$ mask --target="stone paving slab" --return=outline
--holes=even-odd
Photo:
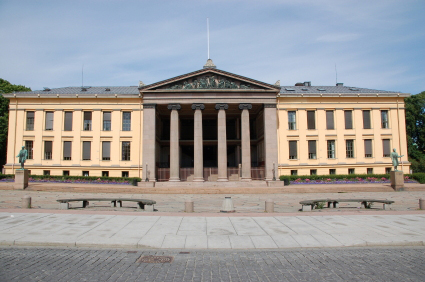
[[[189,217],[177,216],[161,216],[91,214],[31,213],[0,212],[0,245],[8,245],[100,247],[118,248],[209,249],[247,249],[331,247],[405,245],[425,245],[425,212],[418,212],[410,214],[365,214],[351,215],[345,214],[313,216],[271,216],[255,217],[203,216]]]

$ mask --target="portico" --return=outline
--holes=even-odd
[[[279,91],[278,87],[239,76],[210,67],[206,67],[199,71],[140,88],[140,92],[143,97],[143,179],[147,179],[151,182],[217,182],[265,180],[273,181],[273,164],[278,164],[277,151],[277,129],[276,96]]]

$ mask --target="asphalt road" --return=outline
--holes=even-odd
[[[279,250],[218,250],[214,251],[202,250],[125,250],[62,248],[39,248],[1,247],[0,252],[0,281],[162,281],[237,281],[241,282],[254,281],[425,281],[425,247],[391,247],[359,248],[322,248]],[[139,258],[148,256],[149,261],[155,260],[154,255],[163,260],[170,259],[173,261],[157,263],[138,262]]]

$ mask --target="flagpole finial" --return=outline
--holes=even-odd
[[[216,68],[216,66],[211,59],[208,59],[206,63],[203,67],[204,68]]]

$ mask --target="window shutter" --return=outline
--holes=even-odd
[[[308,142],[308,146],[309,154],[316,154],[316,142],[315,140],[311,140],[309,141]]]
[[[370,112],[369,110],[364,110],[363,113],[363,128],[366,129],[371,129]]]
[[[372,155],[372,140],[370,139],[366,139],[365,141],[364,139],[365,151],[365,155]]]
[[[390,156],[390,139],[383,139],[383,155],[386,156]]]
[[[45,152],[47,153],[51,153],[52,151],[52,141],[45,141]]]
[[[308,129],[315,129],[315,111],[307,111],[307,115]]]
[[[90,157],[91,149],[91,142],[89,141],[83,141],[83,160],[90,160],[91,156]]]
[[[71,143],[72,145],[71,141],[64,141],[64,150],[63,155],[64,153],[64,158],[71,158]]]
[[[102,159],[110,159],[110,141],[103,141],[102,144]]]
[[[65,112],[65,121],[64,130],[67,131],[72,131],[72,126],[73,112]]]
[[[297,156],[297,141],[289,141],[289,152],[290,156]]]
[[[345,112],[344,110],[345,120],[345,129],[351,129],[353,128],[352,123],[352,111],[350,110],[346,110]]]
[[[334,129],[334,112],[330,110],[328,111],[326,111],[326,119],[327,129]]]
[[[45,129],[48,130],[53,130],[53,114],[55,113],[51,112],[46,112],[46,120]]]

